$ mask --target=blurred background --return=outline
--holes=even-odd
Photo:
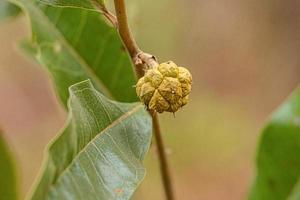
[[[187,67],[192,71],[194,82],[190,104],[176,114],[175,119],[172,114],[161,114],[162,127],[172,169],[173,179],[178,199],[197,200],[245,200],[255,173],[255,154],[260,131],[271,113],[296,87],[300,80],[300,1],[266,0],[188,0],[184,1],[174,0],[150,0],[146,1],[130,0],[128,5],[131,26],[142,49],[155,55],[162,61],[172,60]],[[62,127],[66,119],[66,114],[56,97],[49,75],[40,67],[24,56],[17,47],[17,42],[26,37],[30,37],[29,23],[23,15],[15,19],[7,20],[0,25],[0,125],[14,152],[20,167],[22,197],[28,191],[40,167],[45,146]],[[136,199],[147,200],[163,200],[163,194],[157,163],[156,149],[152,147],[145,162],[147,173],[146,178],[136,194]]]

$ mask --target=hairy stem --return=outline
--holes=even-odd
[[[138,46],[130,31],[127,19],[125,0],[114,0],[116,14],[118,25],[118,30],[121,37],[135,65],[135,69],[136,73],[139,78],[143,76],[144,72],[144,68],[149,68],[154,67],[158,65],[158,63],[153,55],[148,54],[141,51]],[[174,196],[169,167],[168,165],[167,158],[160,128],[157,113],[150,113],[152,117],[153,123],[153,127],[158,153],[160,163],[160,167],[164,188],[167,200],[175,200]]]

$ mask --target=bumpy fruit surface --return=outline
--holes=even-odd
[[[191,91],[192,77],[190,73],[187,69],[182,67],[178,67],[174,62],[171,61],[161,64],[157,67],[146,70],[144,77],[140,78],[136,86],[136,90],[137,94],[142,102],[146,105],[149,110],[155,111],[161,113],[165,111],[174,113],[183,106],[188,103],[189,95]]]

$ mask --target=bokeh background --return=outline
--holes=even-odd
[[[140,45],[145,51],[153,53],[162,61],[172,60],[191,69],[194,79],[193,91],[190,104],[176,114],[175,119],[172,114],[161,114],[162,127],[172,170],[177,199],[198,200],[245,200],[255,174],[255,155],[260,133],[270,114],[296,87],[300,80],[300,1],[266,0],[188,0],[184,1],[174,0],[130,0],[128,4],[131,26]],[[23,56],[17,47],[17,42],[26,37],[30,37],[29,23],[23,15],[15,19],[4,21],[0,26],[0,126],[4,131],[18,162],[22,196],[28,191],[40,167],[45,146],[62,127],[66,119],[66,113],[57,99],[48,73],[35,63]],[[148,172],[145,180],[136,194],[136,199],[147,200],[163,200],[163,195],[157,162],[156,149],[152,147],[145,162]]]

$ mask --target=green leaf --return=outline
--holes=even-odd
[[[107,96],[113,99],[124,102],[133,102],[137,100],[134,87],[136,80],[130,58],[123,45],[116,30],[107,23],[98,12],[75,8],[66,8],[54,7],[39,3],[33,0],[9,0],[21,6],[23,10],[27,12],[31,20],[33,36],[33,42],[29,48],[31,53],[35,53],[34,58],[40,63],[47,68],[52,75],[59,95],[63,103],[66,105],[68,97],[68,87],[76,83],[87,79],[91,80],[97,89]]]
[[[140,103],[119,103],[108,99],[94,89],[89,80],[70,86],[70,98],[68,103],[69,111],[68,123],[62,133],[50,145],[42,176],[32,196],[33,200],[49,199],[58,200],[106,200],[115,199],[122,200],[129,199],[142,180],[145,174],[145,170],[142,164],[142,161],[149,147],[151,139],[151,118]]]
[[[19,7],[18,7],[13,4],[9,3],[4,0],[1,0],[0,3],[0,21],[6,19],[10,17],[13,17],[17,16],[20,12],[21,11]]]
[[[17,193],[17,180],[15,167],[14,162],[12,158],[11,152],[9,151],[8,147],[5,143],[0,130],[0,199],[3,200],[16,200],[18,196]]]
[[[99,4],[100,5],[104,6],[104,0],[39,0],[40,2],[55,6],[72,7],[82,8],[91,9],[95,9],[94,6],[95,2]]]
[[[300,179],[300,88],[295,93],[274,115],[271,120],[271,121],[263,131],[258,152],[257,161],[257,176],[253,187],[249,199],[254,200],[285,200],[296,196],[300,194],[300,183],[296,184]]]

